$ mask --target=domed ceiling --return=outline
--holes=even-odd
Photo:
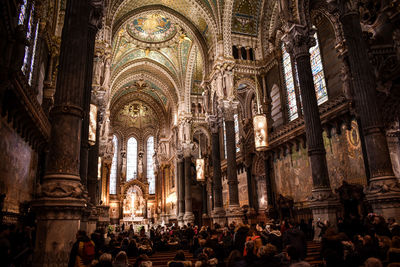
[[[130,36],[141,41],[153,43],[162,42],[169,40],[175,36],[177,32],[175,25],[167,18],[162,15],[158,14],[147,14],[142,16],[135,18],[128,23],[126,29]]]

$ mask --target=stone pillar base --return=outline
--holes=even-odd
[[[111,207],[103,205],[100,205],[96,206],[96,207],[98,211],[98,215],[97,228],[104,228],[104,229],[110,224],[109,209]]]
[[[331,226],[336,227],[337,219],[337,212],[340,207],[340,203],[335,195],[330,188],[323,188],[319,189],[313,189],[312,194],[309,200],[309,206],[312,211],[313,215],[314,222],[316,225],[319,221],[323,223],[329,222]],[[315,228],[314,241],[321,241],[319,236],[320,232],[320,228],[316,226]]]
[[[211,216],[212,218],[213,224],[219,224],[220,226],[224,226],[226,222],[226,213],[224,209],[222,208],[215,208],[212,212]]]
[[[392,176],[388,176],[386,177],[381,177],[372,179],[366,193],[366,198],[371,205],[375,213],[383,216],[387,219],[389,217],[395,217],[396,221],[400,220],[400,186],[398,181],[396,177]]]
[[[73,244],[76,240],[76,234],[80,227],[81,218],[86,199],[66,198],[55,199],[45,198],[32,201],[32,206],[37,215],[37,223],[36,244],[34,253],[33,266],[68,266],[69,254]]]
[[[183,219],[184,219],[184,224],[186,224],[187,226],[188,223],[193,224],[194,222],[194,218],[195,220],[194,214],[191,212],[185,212]]]
[[[228,224],[234,223],[239,224],[239,223],[243,223],[244,219],[244,214],[242,208],[241,209],[239,205],[230,205],[227,214],[227,218]]]
[[[177,221],[178,219],[178,225],[179,227],[183,227],[184,225],[184,218],[183,220],[184,216],[184,213],[179,213],[178,216]]]

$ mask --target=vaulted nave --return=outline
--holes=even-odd
[[[220,234],[219,243],[231,232],[232,240],[244,227],[251,243],[265,233],[301,230],[309,242],[320,242],[323,250],[325,234],[344,233],[351,240],[357,235],[373,237],[372,243],[384,243],[379,236],[395,239],[400,213],[400,6],[399,0],[147,0],[3,0],[0,5],[0,195],[0,258],[6,259],[6,266],[95,266],[74,262],[87,248],[77,248],[82,240],[97,234],[110,242],[118,238],[130,240],[137,234],[138,247],[150,245],[141,239],[148,235],[152,253],[166,248],[192,250]],[[230,266],[228,256],[237,249],[249,266],[266,266],[249,264],[245,242],[237,247],[235,239],[219,259],[219,266]],[[283,242],[276,252],[287,252],[289,264],[296,262],[291,245]],[[392,262],[386,255],[374,256],[386,264]],[[156,242],[158,234],[168,239],[163,246]],[[254,252],[262,263],[261,249],[257,246]],[[269,239],[263,240],[264,250],[271,243]],[[96,259],[100,258],[98,242],[96,246]]]

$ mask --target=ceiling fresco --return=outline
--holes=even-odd
[[[161,104],[165,106],[167,105],[168,100],[166,96],[162,90],[156,85],[150,81],[146,80],[144,81],[131,81],[123,85],[119,91],[113,96],[113,98],[112,102],[116,101],[120,98],[127,94],[140,91],[145,93],[151,96]]]
[[[124,1],[118,1],[123,3],[119,5],[114,16],[114,22],[122,20],[127,14],[133,10],[147,6],[154,5],[159,5],[164,6],[176,11],[191,22],[202,34],[208,45],[211,45],[212,40],[212,36],[216,36],[216,33],[211,31],[210,23],[216,26],[215,18],[216,6],[216,1],[214,0],[209,1],[205,0],[198,0],[198,4],[194,3],[197,1],[177,0],[126,0]]]
[[[126,29],[130,36],[139,40],[146,42],[164,42],[170,39],[176,35],[177,30],[174,24],[167,18],[159,14],[147,14],[134,19],[127,23]]]
[[[142,102],[135,101],[126,105],[120,110],[118,112],[113,125],[125,128],[129,128],[133,127],[139,129],[143,129],[150,126],[157,125],[158,121],[156,114],[153,109],[146,104]]]

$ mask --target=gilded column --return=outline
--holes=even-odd
[[[311,67],[309,48],[315,45],[315,41],[312,30],[302,25],[295,24],[288,30],[284,39],[287,49],[293,56],[297,64],[299,82],[303,106],[303,112],[308,150],[308,154],[310,162],[312,175],[313,185],[312,195],[310,199],[310,207],[312,208],[315,222],[319,217],[322,220],[329,220],[333,225],[336,221],[336,208],[338,204],[336,197],[333,195],[330,184],[325,151],[322,134],[322,129]]]
[[[376,85],[375,77],[372,66],[369,60],[366,44],[363,37],[358,10],[356,5],[345,1],[339,0],[332,3],[337,2],[337,7],[339,11],[344,37],[344,41],[337,46],[348,53],[343,53],[349,64],[351,75],[351,83],[354,96],[355,107],[360,119],[363,133],[370,174],[369,187],[367,191],[367,198],[376,212],[382,214],[386,217],[395,217],[400,220],[400,208],[398,204],[400,200],[400,186],[398,181],[393,172],[388,146],[385,134],[382,116],[381,112],[378,106],[376,91]]]

